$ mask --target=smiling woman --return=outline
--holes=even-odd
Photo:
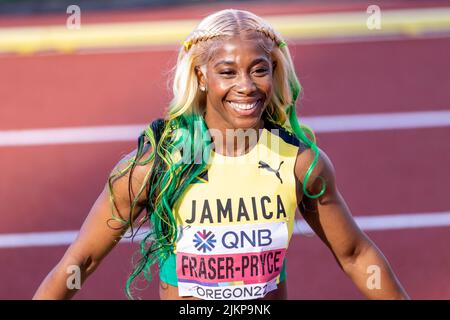
[[[201,86],[209,89],[207,97],[205,118],[216,122],[214,127],[231,128],[257,128],[260,124],[264,110],[271,101],[272,91],[272,81],[274,65],[271,58],[262,45],[254,45],[259,42],[254,39],[254,33],[249,33],[248,39],[244,39],[245,35],[230,37],[224,45],[215,49],[211,59],[207,62],[205,75],[197,67],[197,74]]]
[[[205,18],[189,36],[180,49],[173,84],[174,95],[165,118],[153,121],[139,137],[137,149],[119,162],[84,224],[77,239],[70,247],[61,261],[44,281],[36,294],[35,298],[68,298],[76,292],[65,287],[67,267],[74,264],[80,266],[83,281],[91,274],[128,228],[138,228],[147,222],[150,228],[141,243],[140,257],[126,284],[127,297],[134,298],[133,282],[142,275],[150,282],[153,266],[159,267],[161,299],[287,299],[286,254],[293,232],[296,208],[299,208],[306,220],[332,252],[342,268],[366,296],[372,298],[408,298],[382,254],[353,221],[350,212],[336,186],[333,165],[325,153],[316,146],[313,132],[298,122],[295,105],[300,89],[288,47],[281,37],[267,22],[250,12],[230,9],[217,12]],[[374,265],[381,270],[382,290],[372,291],[366,287],[368,267]],[[238,132],[247,136],[252,131],[257,139],[240,139]],[[137,227],[134,221],[142,215]]]

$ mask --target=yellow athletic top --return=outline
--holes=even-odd
[[[172,261],[161,264],[160,279],[168,283],[174,282],[175,273],[180,296],[193,296],[204,299],[251,299],[260,298],[269,292],[277,288],[277,284],[284,278],[284,258],[293,232],[297,202],[294,169],[300,143],[298,139],[282,127],[267,123],[261,131],[257,143],[249,152],[241,156],[229,157],[211,151],[211,158],[203,174],[199,175],[175,205],[173,211],[180,231]]]

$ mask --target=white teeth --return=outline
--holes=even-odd
[[[252,104],[240,104],[232,102],[229,102],[230,104],[234,109],[247,110],[253,109],[257,104],[257,102],[255,102]]]

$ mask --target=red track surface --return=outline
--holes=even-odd
[[[162,114],[170,96],[166,84],[166,72],[174,64],[176,52],[158,52],[10,57],[0,57],[0,130],[77,126],[145,123]],[[450,74],[448,64],[449,38],[439,39],[343,44],[297,45],[292,47],[304,93],[299,111],[301,116],[382,112],[442,110],[450,108]],[[354,215],[386,214],[443,211],[449,210],[447,181],[450,181],[450,172],[441,166],[450,163],[450,127],[444,128],[322,134],[318,135],[319,146],[328,153],[336,168],[339,187]],[[105,182],[109,171],[121,156],[135,147],[134,143],[106,143],[0,148],[2,175],[0,182],[0,212],[2,216],[1,233],[71,230],[78,229]],[[449,254],[450,233],[448,228],[419,229],[367,232],[387,257],[409,294],[416,299],[450,299]],[[338,267],[328,250],[317,237],[294,236],[288,254],[288,286],[290,299],[336,299],[363,298]],[[1,249],[0,299],[30,298],[43,278],[61,257],[66,246],[11,249]],[[123,286],[130,269],[131,255],[137,246],[119,244],[86,283],[76,298],[95,299],[124,299]],[[157,298],[156,281],[142,294],[142,298]]]

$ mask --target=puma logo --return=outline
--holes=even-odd
[[[285,162],[283,160],[279,165],[278,169],[276,170],[275,170],[272,168],[266,163],[262,161],[259,161],[259,165],[258,168],[261,168],[266,169],[271,172],[274,172],[277,178],[280,180],[281,184],[283,183],[282,179],[279,172],[280,169],[282,164]]]

